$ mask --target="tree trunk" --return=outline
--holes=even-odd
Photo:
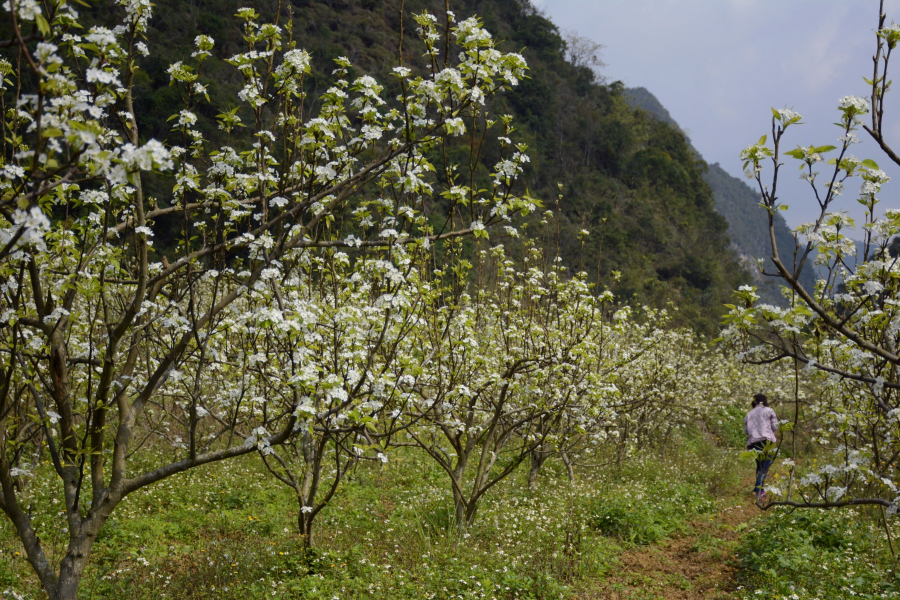
[[[455,521],[458,532],[464,532],[466,527],[467,502],[461,492],[464,485],[463,477],[468,460],[468,456],[458,456],[456,464],[452,474],[452,478],[455,483],[452,487],[455,511]]]
[[[51,600],[77,600],[79,587],[86,567],[89,560],[95,535],[89,533],[81,535],[80,539],[70,544],[68,552],[60,563],[59,578],[55,596],[50,594]]]
[[[528,480],[528,488],[533,491],[536,487],[537,479],[542,466],[547,458],[547,453],[536,447],[531,453],[531,463]]]
[[[626,420],[619,429],[619,435],[617,440],[616,463],[616,469],[617,471],[621,470],[622,463],[625,457],[625,447],[628,437],[628,424]]]
[[[669,427],[666,432],[664,438],[662,452],[662,461],[666,461],[667,457],[668,441],[669,443],[670,435],[673,428]]]
[[[466,518],[465,523],[467,528],[473,523],[476,515],[478,506],[477,502],[472,502],[472,504],[467,508],[466,513]]]
[[[55,597],[51,596],[52,600],[77,600],[78,592],[82,574],[73,571],[64,576],[61,575],[57,589],[57,593]]]
[[[465,502],[460,498],[455,500],[455,520],[458,533],[464,533],[467,527],[467,507]]]
[[[298,516],[298,529],[300,534],[303,538],[303,545],[304,549],[308,549],[312,547],[313,543],[312,532],[313,519],[311,515],[303,512],[303,505],[301,502],[300,510]]]
[[[563,462],[566,468],[568,477],[571,484],[575,484],[575,476],[572,462],[569,458],[567,453],[565,450],[561,450],[560,454]]]

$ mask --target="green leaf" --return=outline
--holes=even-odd
[[[784,154],[792,157],[796,159],[802,159],[805,157],[805,153],[799,148],[793,150],[787,151]]]
[[[874,160],[870,159],[866,159],[862,161],[862,165],[867,167],[871,169],[879,169],[878,165]]]
[[[50,37],[51,33],[51,29],[49,24],[46,19],[42,14],[38,13],[35,16],[35,21],[41,33],[45,38]]]
[[[783,204],[778,206],[778,210],[781,211],[785,211],[789,209],[789,206],[787,205],[783,205]]]
[[[816,153],[826,153],[832,151],[836,149],[836,146],[830,145],[825,145],[827,146],[816,147],[815,150]]]
[[[767,135],[763,135],[759,140],[757,144],[761,146],[764,145],[767,139]]]
[[[781,117],[780,113],[773,107],[772,106],[771,110],[775,118],[780,119]]]

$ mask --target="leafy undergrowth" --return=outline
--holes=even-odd
[[[129,497],[102,532],[82,587],[84,599],[154,598],[205,599],[320,598],[485,598],[522,599],[575,598],[608,576],[624,549],[670,536],[699,514],[715,509],[714,496],[734,479],[733,452],[716,449],[699,440],[682,441],[679,456],[625,461],[619,469],[580,473],[578,484],[570,485],[558,465],[548,463],[534,492],[524,486],[524,473],[489,492],[469,533],[461,536],[455,532],[445,479],[424,457],[409,451],[395,453],[387,466],[361,465],[319,519],[314,552],[303,554],[296,531],[296,500],[285,490],[271,481],[254,457],[201,469],[171,479]],[[24,598],[43,598],[8,521],[0,524],[0,590],[14,590]],[[51,497],[59,497],[55,482],[44,471],[32,480],[34,517],[54,560],[59,560],[65,542]]]
[[[900,581],[889,571],[894,564],[879,510],[866,508],[823,511],[791,511],[775,508],[763,519],[758,519],[743,538],[739,551],[742,567],[740,597],[744,599],[836,600],[843,599],[900,598]],[[889,515],[895,547],[900,529]]]
[[[715,504],[707,494],[698,494],[696,486],[689,483],[660,478],[649,481],[637,480],[628,486],[624,486],[607,495],[595,498],[585,507],[590,515],[589,526],[605,535],[639,545],[657,542],[678,531],[688,517],[714,509]]]

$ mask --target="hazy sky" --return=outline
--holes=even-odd
[[[789,130],[785,137],[788,149],[801,145],[837,145],[837,101],[845,95],[867,96],[871,92],[861,77],[871,77],[879,0],[534,0],[561,29],[572,29],[606,46],[601,57],[608,65],[602,72],[611,80],[622,80],[628,87],[647,87],[689,134],[693,143],[709,163],[718,162],[727,172],[741,177],[740,151],[770,131],[771,107],[789,107],[803,115],[806,124]],[[816,217],[818,208],[806,182],[799,180],[798,162],[787,158],[779,179],[780,198],[791,207],[784,215],[792,228]],[[894,179],[882,188],[880,208],[900,208],[900,169],[889,162],[864,131],[860,130],[861,143],[851,150],[858,158],[873,158]],[[885,131],[900,154],[900,89],[895,89],[886,106]],[[849,180],[840,208],[848,211],[860,222],[863,210],[855,201],[860,181]],[[886,0],[886,13],[900,22],[900,0]],[[900,88],[900,64],[895,64],[895,78]],[[827,168],[820,163],[818,170],[824,175]]]

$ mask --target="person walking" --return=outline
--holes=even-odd
[[[745,433],[747,437],[747,449],[758,451],[756,462],[756,483],[753,491],[761,499],[765,497],[763,484],[774,457],[773,453],[765,451],[766,444],[770,442],[773,444],[777,442],[776,433],[778,426],[778,419],[774,410],[769,407],[766,394],[755,394],[751,403],[751,409],[745,417]]]

